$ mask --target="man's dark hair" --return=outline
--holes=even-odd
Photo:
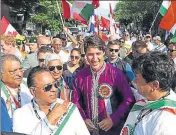
[[[171,87],[173,82],[174,70],[174,64],[173,60],[169,59],[169,57],[165,54],[157,51],[153,51],[155,52],[152,52],[141,55],[135,59],[134,59],[132,64],[132,68],[135,73],[141,73],[143,77],[146,81],[147,83],[153,81],[157,80],[159,82],[159,86],[161,90],[165,90],[169,91]]]
[[[48,52],[53,53],[53,51],[51,47],[45,46],[41,46],[43,47],[40,47],[37,53],[37,55],[38,57],[40,53],[47,53]]]
[[[27,78],[27,84],[28,88],[36,86],[35,85],[35,80],[34,79],[37,73],[48,72],[50,71],[46,68],[42,68],[38,66],[33,68],[32,69],[29,74]]]
[[[120,47],[121,43],[120,41],[116,39],[117,40],[113,40],[108,42],[108,46],[113,45],[119,45]]]
[[[139,48],[147,48],[147,44],[143,41],[142,40],[138,40],[132,43],[132,49],[135,50],[139,50]]]
[[[81,53],[81,52],[80,48],[74,48],[71,50],[71,54],[73,51],[77,51],[80,55]]]
[[[100,50],[105,51],[105,42],[99,37],[95,35],[91,35],[93,36],[89,36],[85,38],[84,45],[84,50],[86,54],[87,50],[88,47],[97,48]]]

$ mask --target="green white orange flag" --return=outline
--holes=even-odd
[[[159,27],[167,31],[168,31],[174,35],[176,31],[176,1],[174,0],[166,0],[168,1],[163,1],[163,2],[160,8],[160,13],[163,17],[159,25]]]
[[[91,14],[92,16],[92,11],[99,6],[99,0],[82,1],[75,0],[72,5],[71,13],[72,17],[75,13],[81,16],[84,20],[88,22],[90,18]]]

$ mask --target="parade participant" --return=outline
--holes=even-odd
[[[23,79],[23,73],[20,60],[14,55],[8,54],[9,55],[5,55],[1,56],[1,65],[2,63],[1,70],[1,76],[2,78],[0,82],[1,96],[4,100],[6,102],[9,115],[12,117],[13,112],[17,109],[26,104],[29,103],[32,98],[32,96],[29,91],[29,90],[26,85],[26,83]]]
[[[154,51],[160,51],[164,53],[167,53],[167,49],[165,45],[161,42],[161,37],[160,36],[156,36],[153,38],[154,44]]]
[[[62,43],[61,39],[57,38],[54,38],[52,44],[54,51],[55,54],[59,55],[62,59],[63,63],[65,63],[69,61],[70,60],[69,57],[70,57],[69,53],[64,52],[62,49]]]
[[[46,46],[51,47],[51,37],[41,36],[39,36],[37,40],[38,49],[39,48],[42,46]]]
[[[151,44],[152,38],[153,37],[149,34],[146,34],[145,39],[145,41],[147,45],[148,50],[151,51],[155,48],[154,47],[152,43]]]
[[[133,99],[132,93],[130,87],[124,74],[118,69],[114,67],[109,64],[104,62],[104,58],[105,50],[104,51],[105,44],[102,39],[97,36],[93,35],[94,36],[87,37],[84,42],[86,56],[90,66],[88,66],[77,73],[73,82],[73,102],[76,103],[83,118],[88,128],[92,135],[115,135],[119,134],[123,125],[123,120],[126,114],[132,105]]]
[[[1,42],[2,52],[5,54],[12,54],[16,56],[20,59],[21,63],[23,60],[22,55],[18,48],[16,48],[16,41],[14,37],[10,35],[5,35],[7,36],[2,36]]]
[[[30,53],[26,55],[26,56],[23,62],[23,71],[25,71],[29,69],[29,71],[31,67],[32,68],[38,66],[37,55],[38,48],[37,41],[37,37],[31,37],[29,40],[29,45]]]
[[[140,56],[133,61],[132,67],[136,75],[135,80],[136,85],[138,90],[141,95],[145,97],[145,99],[136,102],[132,109],[122,130],[120,135],[175,135],[176,131],[175,124],[176,126],[176,95],[171,88],[174,72],[174,68],[173,61],[169,59],[167,55],[160,52],[153,52],[145,54]]]
[[[68,100],[71,101],[72,90],[71,92],[71,90],[66,83],[62,75],[63,71],[63,64],[61,58],[56,54],[50,54],[46,57],[45,61],[45,65],[49,70],[54,79],[58,81],[59,85],[58,92],[58,97],[64,100]]]
[[[171,59],[173,59],[175,66],[174,65],[176,71],[176,43],[170,43],[167,50],[168,54]]]
[[[66,81],[67,82],[69,87],[72,89],[72,83],[73,79],[78,71],[81,69],[82,69],[81,57],[81,53],[80,49],[76,48],[75,48],[73,49],[72,50],[70,56],[71,61],[70,61],[67,63],[63,65],[63,76]]]
[[[76,105],[70,102],[62,100],[57,98],[57,90],[58,86],[57,83],[50,73],[51,72],[47,69],[39,67],[34,67],[29,74],[27,81],[27,84],[29,88],[31,93],[34,97],[29,104],[27,104],[14,112],[13,121],[13,131],[16,132],[28,134],[33,135],[89,135],[89,133]]]
[[[38,61],[40,67],[45,67],[45,63],[44,62],[46,58],[48,55],[53,53],[53,52],[52,48],[51,48],[47,46],[44,46],[40,47],[37,53],[37,57]]]
[[[121,44],[119,40],[112,40],[114,41],[109,41],[107,47],[108,57],[109,58],[105,59],[105,62],[109,63],[113,66],[119,68],[126,76],[129,81],[132,81],[134,78],[135,77],[130,65],[124,61],[119,57],[120,44]]]
[[[130,39],[130,34],[127,32],[125,32],[123,36],[124,41],[125,39],[124,47],[125,47],[127,51],[127,56],[131,51],[132,45],[132,41]]]
[[[132,63],[133,59],[134,59],[140,55],[141,55],[148,52],[147,46],[146,43],[140,40],[136,40],[138,41],[133,42],[132,47],[132,52],[127,56],[123,59],[125,61],[131,65],[132,65]]]

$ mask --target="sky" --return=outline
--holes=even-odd
[[[114,9],[117,3],[117,1],[100,1],[100,5],[97,9],[98,14],[104,16],[106,18],[110,18],[108,17],[110,12],[109,6],[109,3],[111,3],[112,10],[113,9]],[[106,12],[105,13],[105,11],[106,11]]]
[[[116,3],[117,5],[117,1],[100,1],[100,7],[105,9],[109,9],[109,3],[111,3],[112,10],[113,8],[114,10]]]

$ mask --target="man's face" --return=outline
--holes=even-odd
[[[62,39],[62,47],[66,47],[67,45],[67,40],[66,39]]]
[[[150,92],[152,88],[151,86],[152,84],[151,83],[147,83],[143,77],[141,73],[137,73],[135,78],[134,83],[136,84],[138,92],[144,97],[148,99],[149,99],[151,93]]]
[[[29,46],[30,52],[32,53],[38,50],[38,48],[37,43],[30,43]]]
[[[1,40],[1,45],[3,52],[8,54],[13,46],[11,45],[13,44],[7,44],[3,41],[5,40]]]
[[[38,58],[38,62],[40,67],[45,67],[44,61],[47,56],[48,55],[52,53],[48,52],[45,52],[47,53],[39,53]]]
[[[42,46],[46,46],[51,47],[51,42],[50,37],[46,37],[42,36],[38,38],[37,43],[39,48]]]
[[[57,53],[59,53],[62,47],[62,41],[60,40],[55,40],[53,43],[54,52]]]
[[[2,81],[9,86],[13,88],[17,88],[21,83],[23,78],[23,73],[22,68],[20,62],[19,62],[15,60],[14,60],[9,59],[5,61],[3,66],[2,77]]]
[[[50,72],[55,80],[60,80],[61,76],[63,72],[63,67],[62,63],[58,60],[52,60],[51,62],[50,60],[47,66],[50,71]]]
[[[132,51],[134,57],[137,57],[148,52],[147,48],[143,48],[141,47],[136,50],[134,48]]]
[[[105,53],[101,50],[100,50],[97,48],[88,47],[87,49],[86,56],[89,63],[93,70],[97,72],[98,70],[99,72],[99,69],[103,66],[104,60],[104,55]]]
[[[160,43],[160,41],[158,40],[154,40],[154,43],[157,45],[161,44]]]
[[[50,73],[45,71],[46,72],[37,73],[35,77],[34,76],[35,86],[33,90],[35,92],[30,92],[35,94],[32,95],[35,97],[36,102],[44,105],[49,105],[56,101],[57,97],[57,94],[58,90],[54,85],[55,80],[54,79]],[[49,91],[45,91],[46,87],[49,87],[50,84],[50,86],[52,85],[51,89]]]
[[[176,57],[176,45],[170,44],[168,47],[168,53],[170,57]]]
[[[113,60],[118,58],[118,54],[120,47],[119,45],[110,45],[108,48],[108,55],[109,59]]]
[[[147,35],[145,38],[146,43],[147,42],[151,41],[151,36]]]

